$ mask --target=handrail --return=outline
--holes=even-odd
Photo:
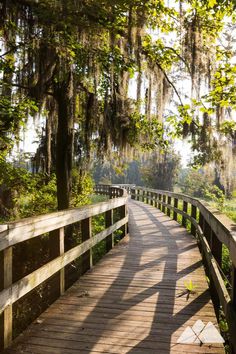
[[[190,222],[192,235],[195,236],[199,245],[210,282],[210,287],[217,317],[219,318],[221,307],[228,324],[231,343],[235,352],[236,352],[236,258],[236,225],[228,218],[217,210],[209,206],[209,204],[201,200],[182,194],[142,187],[134,187],[131,191],[131,198],[135,200],[145,202],[159,208],[163,212],[170,216],[172,215],[173,219],[177,221],[179,213],[182,217],[181,222],[184,227],[187,227],[187,220]],[[232,265],[231,288],[230,294],[226,287],[222,275],[222,248],[224,244],[228,249]],[[182,209],[179,208],[179,201],[182,201]]]
[[[60,294],[63,294],[65,290],[65,267],[82,255],[82,267],[85,272],[92,267],[93,259],[92,248],[102,240],[106,240],[106,251],[109,251],[114,245],[114,231],[121,229],[123,238],[127,233],[128,216],[127,207],[127,194],[124,189],[107,186],[97,187],[94,188],[101,194],[106,194],[115,199],[109,199],[108,201],[73,209],[65,210],[48,214],[24,219],[15,222],[11,222],[4,225],[0,225],[0,249],[3,255],[3,265],[0,264],[3,277],[2,291],[0,293],[0,314],[3,313],[3,331],[2,335],[5,349],[11,344],[12,340],[13,316],[12,305],[17,301],[55,274],[59,272],[59,280]],[[13,246],[16,247],[20,243],[45,234],[49,232],[49,240],[54,250],[56,250],[54,259],[53,259],[24,277],[13,283],[12,279],[13,263]],[[64,247],[66,233],[64,228],[75,223],[81,222],[82,243],[66,251]],[[100,214],[105,212],[105,229],[92,237],[92,217]],[[113,211],[118,208],[119,212],[119,219],[114,222],[113,217]]]
[[[133,184],[113,184],[114,185],[97,184],[94,189],[98,195],[101,191],[101,194],[106,194],[110,196],[110,197],[119,196],[119,190],[122,190],[127,192],[127,194],[131,194],[131,190],[136,186]]]

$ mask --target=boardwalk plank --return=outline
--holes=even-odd
[[[177,339],[188,325],[192,326],[200,318],[205,324],[209,321],[217,323],[197,245],[193,237],[179,225],[153,207],[132,201],[130,208],[129,235],[76,283],[46,311],[40,316],[40,320],[31,325],[24,335],[17,339],[13,345],[6,353],[58,354],[91,353],[111,353],[116,354],[129,353],[140,354],[195,353],[225,353],[221,345],[194,345],[177,344]],[[191,295],[188,300],[183,292],[186,288],[185,282],[191,280],[196,286],[196,293]]]

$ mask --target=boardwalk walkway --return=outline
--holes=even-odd
[[[58,300],[26,331],[24,335],[19,337],[12,348],[8,349],[6,353],[65,354],[84,353],[133,353],[137,354],[188,353],[224,353],[223,347],[219,346],[177,344],[177,339],[186,327],[194,324],[196,320],[200,319],[205,323],[211,321],[216,325],[216,319],[207,286],[207,282],[201,262],[201,257],[194,239],[185,229],[155,208],[138,202],[130,201],[130,208],[129,235],[116,247],[107,254],[92,270],[88,272],[63,296]],[[187,300],[186,295],[179,296],[185,289],[184,281],[191,281],[196,285],[196,293]]]

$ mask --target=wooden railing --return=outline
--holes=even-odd
[[[131,190],[136,187],[135,186],[134,184],[116,184],[117,187],[121,188],[126,190],[128,194],[131,194]]]
[[[120,228],[124,236],[127,232],[128,215],[127,212],[127,192],[123,189],[106,186],[99,186],[95,191],[108,195],[114,199],[92,205],[29,218],[15,222],[8,223],[4,225],[0,225],[0,235],[1,275],[0,310],[2,325],[1,341],[4,348],[8,347],[11,343],[13,330],[13,305],[23,297],[34,289],[57,273],[58,275],[58,281],[59,295],[65,291],[65,267],[80,257],[82,257],[82,267],[84,272],[92,267],[93,261],[93,255],[92,248],[102,240],[106,240],[106,250],[108,251],[114,246],[114,232]],[[13,260],[14,252],[20,244],[26,241],[30,241],[45,234],[47,233],[54,256],[51,260],[42,266],[13,283]],[[81,236],[81,243],[65,251],[65,243],[67,235],[66,227],[73,224],[80,222]],[[96,216],[105,212],[105,229],[92,237],[92,217]],[[117,209],[116,216],[116,221],[113,223],[113,211]],[[24,258],[21,259],[23,264]]]
[[[110,196],[110,198],[117,197],[119,196],[120,191],[124,189],[126,190],[128,194],[131,194],[131,190],[136,186],[133,184],[117,184],[113,185],[97,184],[94,189],[96,192],[96,194],[105,194]]]
[[[189,230],[197,239],[202,255],[207,274],[210,281],[210,287],[218,319],[220,314],[220,309],[222,310],[229,326],[230,340],[236,354],[236,226],[232,221],[215,209],[211,207],[205,202],[199,200],[185,195],[159,190],[150,189],[139,187],[134,187],[131,192],[131,198],[140,201],[153,205],[169,216],[173,217],[173,219],[180,222],[184,227],[188,226]],[[232,262],[231,277],[228,283],[224,277],[222,269],[222,251],[223,245],[228,249],[230,260]]]
[[[110,185],[100,184],[94,187],[94,191],[96,194],[107,195],[111,199],[115,198],[120,197],[123,195],[125,189],[122,188],[122,187]]]

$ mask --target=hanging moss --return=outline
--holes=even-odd
[[[204,80],[208,80],[208,86],[215,69],[212,58],[215,54],[214,40],[216,31],[208,31],[211,25],[220,28],[220,20],[214,19],[206,23],[208,10],[205,3],[188,4],[192,10],[185,13],[183,0],[179,2],[179,15],[173,8],[152,0],[145,2],[129,1],[125,2],[108,0],[103,2],[93,0],[87,1],[18,1],[0,1],[0,30],[4,44],[11,57],[9,65],[5,65],[1,95],[8,97],[8,105],[13,106],[17,100],[22,102],[23,98],[30,98],[37,103],[39,113],[47,110],[46,134],[42,138],[40,155],[44,154],[42,159],[37,158],[37,162],[48,175],[53,168],[60,174],[60,169],[67,171],[66,176],[60,178],[70,179],[73,164],[79,164],[81,169],[86,167],[94,151],[101,156],[115,149],[125,154],[135,143],[143,146],[164,144],[160,126],[166,113],[165,108],[170,100],[177,98],[183,107],[182,98],[173,79],[173,67],[179,69],[181,61],[190,72],[192,83],[192,97],[199,101]],[[213,124],[210,127],[203,116],[202,128],[197,109],[194,117],[195,123],[185,123],[184,134],[200,135],[199,141],[200,149],[210,149],[207,143]],[[160,34],[176,28],[183,49],[166,47],[160,35],[156,42],[147,33],[152,27]],[[5,130],[16,133],[21,123],[12,115],[5,126]],[[129,98],[130,78],[137,76],[136,85],[136,100]],[[220,106],[218,110],[218,126],[223,119],[223,111]],[[71,181],[67,181],[69,185],[65,193],[70,193]],[[144,86],[146,86],[146,97],[143,97]],[[67,152],[64,156],[60,143]],[[59,164],[64,159],[64,166]],[[176,25],[176,19],[181,21]]]

